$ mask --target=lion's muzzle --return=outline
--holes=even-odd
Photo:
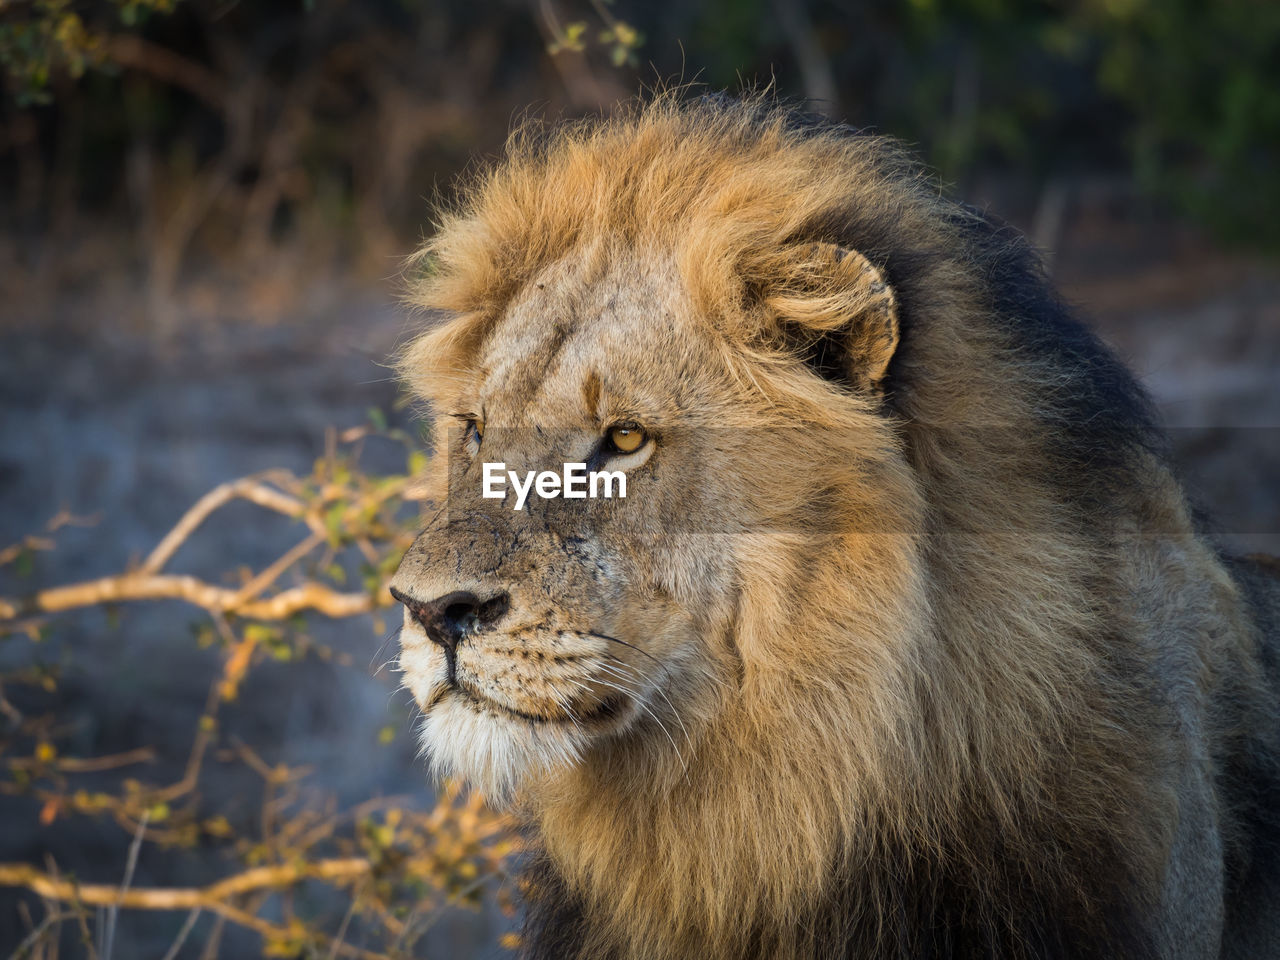
[[[503,591],[483,601],[472,591],[453,591],[430,601],[421,601],[393,587],[390,591],[396,600],[403,604],[415,622],[422,627],[428,638],[441,647],[446,655],[448,681],[452,687],[456,682],[456,649],[467,635],[491,628],[498,623],[510,608],[510,596]]]

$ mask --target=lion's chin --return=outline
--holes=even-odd
[[[437,699],[427,712],[421,735],[421,742],[437,776],[458,778],[481,792],[491,804],[502,805],[509,803],[519,788],[530,779],[580,762],[592,738],[590,733],[576,725],[536,721],[480,707],[465,696],[450,691]]]

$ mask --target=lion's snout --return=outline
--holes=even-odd
[[[431,640],[444,648],[449,653],[456,651],[457,645],[470,633],[475,633],[496,625],[510,608],[510,595],[503,591],[483,600],[470,590],[453,591],[430,601],[422,601],[393,587],[391,592],[395,599],[404,605],[415,622],[421,626]]]

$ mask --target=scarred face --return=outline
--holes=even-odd
[[[602,247],[554,263],[517,292],[496,317],[456,318],[418,342],[405,372],[448,427],[433,461],[433,513],[391,585],[406,609],[400,666],[425,716],[424,743],[439,773],[459,775],[499,800],[523,782],[581,762],[596,751],[673,750],[679,760],[653,769],[681,770],[708,721],[714,720],[754,659],[769,670],[779,664],[771,650],[754,642],[765,628],[742,626],[742,596],[755,594],[753,622],[784,632],[833,592],[820,586],[807,598],[782,586],[802,566],[833,548],[852,563],[874,538],[834,544],[832,532],[885,534],[902,530],[880,494],[900,460],[873,395],[897,339],[893,295],[866,258],[831,245],[806,243],[782,250],[782,281],[769,288],[744,288],[728,335],[716,316],[700,314],[676,264],[659,256],[642,259]],[[614,496],[566,496],[565,483],[573,470],[581,493],[610,478]],[[849,372],[830,385],[819,374],[835,365]]]
[[[731,389],[714,340],[683,321],[688,308],[653,271],[617,265],[592,281],[574,264],[562,263],[528,286],[470,354],[441,377],[424,377],[441,426],[433,470],[434,512],[393,579],[393,592],[405,607],[400,668],[425,717],[423,741],[439,773],[461,776],[499,801],[530,776],[543,775],[622,738],[653,737],[679,751],[687,737],[686,717],[708,707],[719,653],[704,642],[730,614],[733,581],[721,534],[698,520],[716,513],[714,488],[701,481],[717,461],[737,458],[732,435],[707,423]],[[610,474],[610,497],[584,477],[583,496],[565,497],[559,482],[533,480],[537,473],[563,474],[565,464],[582,464],[585,473]],[[485,485],[485,466],[505,483]]]

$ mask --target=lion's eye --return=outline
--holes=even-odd
[[[616,452],[623,453],[632,453],[639,449],[647,440],[647,433],[638,425],[631,421],[614,426],[609,430],[608,437],[610,443]]]
[[[464,426],[463,435],[463,444],[473,456],[478,451],[484,434],[484,423],[476,417],[461,416]]]

